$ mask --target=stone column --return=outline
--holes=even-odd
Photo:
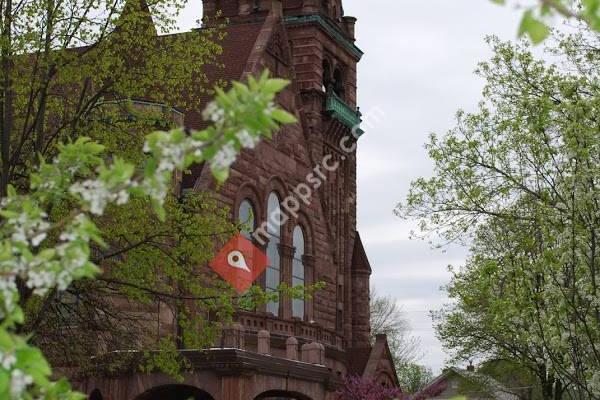
[[[253,239],[252,243],[263,251],[264,254],[267,254],[267,249],[269,241],[269,238],[261,238],[261,242]],[[265,291],[266,287],[266,269],[257,279],[254,284],[258,286]],[[266,304],[261,304],[256,307],[255,311],[262,312],[260,313],[265,313],[267,309]]]
[[[344,16],[343,19],[344,24],[347,32],[352,41],[355,41],[355,27],[357,19],[354,17],[348,16]]]
[[[303,263],[305,267],[305,285],[310,286],[315,284],[317,279],[316,276],[315,266],[316,258],[312,255],[307,254],[303,256]],[[305,300],[305,309],[306,321],[310,322],[314,320],[314,295],[310,298]]]
[[[298,341],[294,336],[290,337],[286,340],[286,357],[287,359],[297,361],[298,359]]]
[[[245,348],[245,329],[240,323],[236,323],[223,331],[223,336],[222,347],[228,348],[243,349]]]
[[[270,347],[270,335],[269,331],[263,330],[262,330],[258,332],[257,343],[257,353],[264,355],[269,355],[271,354]]]
[[[284,283],[291,287],[292,281],[292,269],[293,257],[295,253],[295,248],[291,246],[280,243],[279,248],[281,259],[281,283]],[[280,300],[280,318],[289,319],[292,317],[292,300],[287,296],[282,296]]]
[[[308,343],[302,346],[302,361],[308,363],[313,364],[324,365],[325,359],[325,349],[323,345],[316,342]]]

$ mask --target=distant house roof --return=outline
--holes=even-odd
[[[441,375],[435,378],[415,397],[418,399],[426,399],[436,397],[443,392],[446,388],[444,384],[451,376],[458,376],[473,383],[481,386],[482,390],[486,392],[491,398],[499,400],[516,400],[520,399],[517,395],[511,392],[502,384],[490,376],[469,370],[450,367],[444,371]]]

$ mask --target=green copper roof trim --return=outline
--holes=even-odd
[[[358,58],[361,58],[364,54],[364,52],[344,36],[336,26],[326,19],[319,15],[303,15],[299,16],[291,16],[285,17],[285,23],[291,25],[295,25],[307,23],[317,23],[328,33],[339,42],[343,44],[350,52]]]
[[[330,93],[327,95],[325,111],[333,118],[338,120],[351,129],[353,134],[358,138],[364,134],[364,132],[360,127],[361,122],[362,122],[360,113],[350,107],[338,96],[334,93]]]

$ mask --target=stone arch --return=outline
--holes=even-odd
[[[299,225],[302,229],[304,234],[305,244],[305,255],[314,255],[315,252],[314,235],[313,225],[311,221],[308,217],[304,212],[298,212],[298,218],[295,219],[293,225]]]
[[[271,193],[275,193],[279,199],[282,211],[285,215],[285,211],[283,207],[284,202],[289,193],[286,189],[283,179],[278,176],[272,176],[265,186],[262,197],[263,201],[260,205],[261,211],[263,214],[263,218],[258,221],[262,222],[267,221],[270,216],[268,215],[268,199]],[[291,234],[289,221],[284,220],[281,229],[281,239],[282,243],[288,243]]]
[[[294,400],[312,400],[311,398],[301,393],[289,391],[277,390],[270,390],[272,391],[267,391],[260,394],[253,399],[256,400],[281,400],[285,399]]]
[[[258,226],[264,220],[263,205],[263,197],[252,183],[243,183],[238,190],[233,211],[234,213],[234,221],[238,222],[239,216],[239,208],[242,201],[247,200],[251,203],[253,207],[256,214],[255,216],[255,220]]]
[[[88,397],[88,400],[102,400],[104,399],[102,394],[100,390],[98,389],[94,389],[90,394]]]
[[[394,377],[390,376],[392,375],[386,371],[380,371],[378,375],[377,376],[376,381],[381,385],[385,387],[394,387],[396,386]]]
[[[216,400],[209,393],[193,386],[177,384],[172,384],[170,385],[165,385],[154,387],[135,397],[135,400]]]

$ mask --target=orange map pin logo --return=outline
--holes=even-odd
[[[266,269],[269,263],[268,257],[263,250],[262,250],[241,234],[237,234],[227,243],[211,261],[209,265],[215,272],[230,284],[240,294],[246,292]]]

